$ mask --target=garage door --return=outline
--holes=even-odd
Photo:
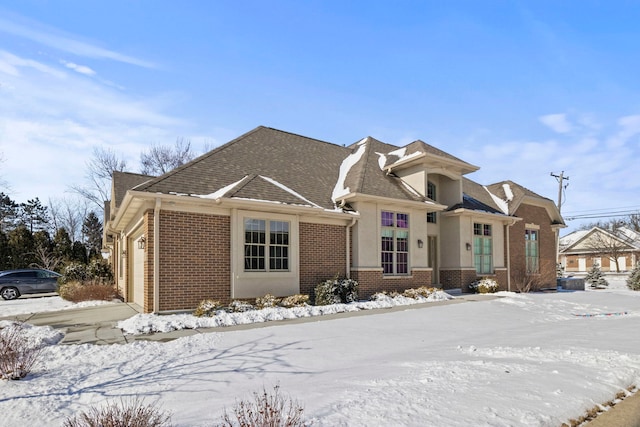
[[[144,308],[144,259],[145,249],[138,248],[137,239],[135,239],[129,247],[133,248],[132,270],[133,292],[133,302]]]

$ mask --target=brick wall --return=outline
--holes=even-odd
[[[382,269],[377,270],[351,270],[351,278],[357,280],[359,285],[359,299],[367,299],[372,295],[378,292],[384,291],[389,292],[395,291],[400,292],[410,288],[416,288],[422,286],[431,286],[431,278],[432,272],[429,270],[414,270],[410,276],[384,276]]]
[[[460,288],[464,293],[469,291],[468,285],[472,283],[478,279],[475,269],[440,269],[440,282],[443,289],[455,289]]]
[[[334,225],[306,223],[299,223],[300,247],[300,293],[312,295],[316,285],[325,280],[337,276],[346,277],[346,227]]]
[[[203,299],[215,299],[226,303],[230,302],[230,217],[223,216],[167,211],[160,211],[160,302],[159,311],[194,309]],[[145,301],[145,311],[152,310],[153,271],[151,261],[147,273],[148,280]],[[153,213],[149,222],[151,226],[147,244],[149,260],[153,261]]]
[[[510,263],[512,290],[517,290],[518,282],[523,280],[523,275],[526,270],[525,247],[525,235],[526,223],[532,223],[541,227],[538,231],[539,259],[539,274],[535,275],[540,287],[556,287],[556,249],[555,234],[551,226],[551,221],[545,208],[524,204],[522,204],[515,213],[515,216],[522,218],[524,220],[518,222],[509,229],[511,259]]]

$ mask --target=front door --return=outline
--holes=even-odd
[[[428,267],[432,268],[432,284],[435,285],[439,283],[438,253],[437,236],[427,236],[428,246]]]

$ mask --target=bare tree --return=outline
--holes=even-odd
[[[87,199],[82,200],[70,198],[60,198],[56,199],[49,199],[49,211],[54,235],[59,229],[64,228],[67,232],[72,241],[80,240],[82,231],[82,227],[84,219],[89,209]]]
[[[191,142],[185,138],[179,137],[173,146],[155,144],[150,147],[148,151],[141,153],[140,159],[141,167],[141,174],[159,176],[172,170],[179,166],[192,160],[195,156],[191,150]]]
[[[586,240],[585,245],[592,253],[610,258],[615,263],[617,272],[620,272],[619,258],[625,254],[632,246],[633,240],[626,232],[628,229],[624,221],[612,219],[599,227],[601,231],[593,233]]]
[[[626,222],[629,228],[634,231],[640,233],[640,213],[636,213],[636,214],[629,215],[629,216]]]
[[[126,161],[120,158],[112,149],[108,148],[97,147],[94,148],[91,160],[87,164],[87,178],[90,183],[86,186],[77,185],[71,186],[72,191],[78,194],[85,199],[97,205],[101,213],[103,209],[105,201],[109,200],[110,194],[111,179],[114,171],[124,171],[126,168]]]

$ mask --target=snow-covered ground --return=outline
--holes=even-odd
[[[110,302],[102,301],[90,301],[78,303],[73,303],[65,300],[55,294],[48,294],[44,295],[32,295],[14,300],[6,301],[0,298],[0,317],[4,317],[42,312],[62,310],[106,304]]]
[[[470,426],[555,426],[581,415],[589,408],[612,399],[618,391],[640,383],[640,293],[626,290],[623,283],[613,283],[608,290],[531,294],[502,293],[497,300],[417,308],[394,312],[378,311],[372,315],[257,328],[251,330],[206,333],[165,343],[137,341],[126,345],[98,346],[46,346],[41,362],[26,380],[0,382],[0,411],[3,426],[44,425],[61,426],[65,418],[89,407],[137,395],[171,412],[174,426],[208,426],[216,423],[224,409],[230,410],[238,399],[250,398],[252,393],[279,384],[281,392],[300,401],[314,426]],[[45,328],[33,328],[49,341],[55,341],[55,334]]]

